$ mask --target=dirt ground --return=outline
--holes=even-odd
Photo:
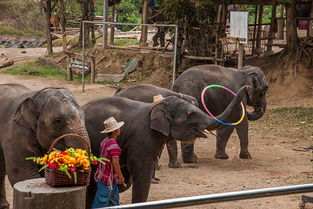
[[[160,161],[161,169],[156,174],[161,180],[159,184],[152,184],[150,190],[148,201],[165,199],[234,191],[291,185],[295,184],[308,183],[312,180],[313,176],[312,164],[310,160],[312,156],[311,152],[301,152],[292,150],[292,148],[307,147],[313,144],[313,135],[307,138],[302,139],[300,131],[295,131],[293,135],[287,135],[277,134],[277,132],[284,132],[284,130],[270,129],[266,132],[262,131],[259,125],[265,122],[263,118],[259,120],[251,123],[251,127],[249,131],[250,142],[249,147],[250,152],[253,158],[249,160],[243,160],[238,157],[240,147],[237,135],[234,133],[231,137],[227,145],[228,160],[218,160],[214,158],[215,146],[215,140],[212,135],[207,139],[199,139],[196,143],[195,151],[198,156],[198,164],[183,164],[183,168],[173,169],[167,167],[168,156],[165,150]],[[82,92],[79,84],[57,80],[29,77],[25,77],[0,74],[0,84],[7,83],[19,83],[33,90],[38,90],[45,87],[52,86],[65,87],[72,91],[81,105],[89,101],[114,94],[115,89],[100,84],[86,85],[86,91]],[[196,206],[191,208],[212,208],[224,209],[255,208],[266,209],[277,208],[292,209],[297,208],[300,202],[301,194],[297,195],[293,195],[237,201],[207,205]],[[313,107],[313,97],[311,94],[301,95],[291,98],[286,96],[278,97],[276,93],[270,89],[268,96],[268,110],[280,107]],[[127,204],[131,203],[131,189],[121,194],[121,204]],[[7,184],[6,188],[8,198],[12,206],[12,188]],[[286,129],[292,129],[286,122]]]

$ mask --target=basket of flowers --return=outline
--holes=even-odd
[[[48,185],[53,186],[65,186],[88,185],[89,183],[91,171],[91,164],[96,165],[100,163],[106,164],[104,162],[109,160],[102,158],[98,158],[92,155],[90,149],[89,145],[84,138],[78,135],[74,134],[66,134],[56,139],[51,145],[49,150],[47,154],[42,157],[29,157],[25,160],[32,160],[36,163],[43,166],[39,170],[39,172],[45,169],[45,180]],[[61,140],[66,137],[75,137],[79,139],[84,143],[86,150],[81,149],[67,148],[66,150],[62,151],[55,149],[54,146]]]

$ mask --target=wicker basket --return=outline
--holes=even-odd
[[[75,184],[74,179],[74,178],[70,179],[66,174],[67,173],[51,168],[47,167],[45,170],[45,180],[46,184],[54,187],[63,186],[72,186],[85,185],[89,185],[89,183],[91,171],[90,169],[86,171],[83,172],[77,171],[77,181]],[[90,148],[88,144],[84,138],[78,135],[74,134],[66,134],[62,136],[61,136],[54,141],[51,145],[49,150],[48,153],[49,154],[57,143],[61,140],[66,137],[75,137],[81,140],[84,144],[87,149],[87,152],[90,156]]]

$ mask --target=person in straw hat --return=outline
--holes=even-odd
[[[104,130],[100,133],[106,133],[107,137],[100,142],[100,156],[110,160],[104,165],[99,162],[97,170],[95,174],[95,180],[97,183],[97,191],[93,203],[92,208],[100,208],[110,206],[119,205],[119,195],[118,184],[125,186],[124,178],[121,171],[119,161],[119,157],[122,151],[116,141],[120,134],[120,129],[124,124],[124,122],[117,122],[114,117],[110,117],[104,121]]]

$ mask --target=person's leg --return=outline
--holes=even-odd
[[[100,182],[98,182],[97,185],[97,190],[92,207],[93,208],[98,208],[105,207],[109,206],[109,197],[111,192],[108,187]]]
[[[110,195],[109,206],[112,206],[119,205],[119,193],[118,186],[117,184],[113,184],[112,187],[112,191]]]

